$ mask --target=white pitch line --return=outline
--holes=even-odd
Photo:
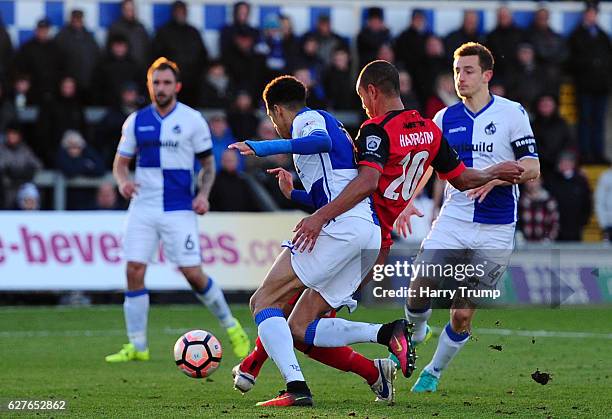
[[[558,331],[536,330],[524,330],[476,328],[473,331],[473,335],[480,335],[515,336],[532,337],[570,338],[579,339],[587,338],[606,339],[612,339],[612,333],[577,332],[571,331]],[[440,333],[442,329],[434,327],[432,328],[435,332]]]
[[[122,336],[126,334],[125,329],[103,329],[101,330],[34,330],[12,331],[0,331],[0,339],[19,338],[59,337],[97,337]],[[190,330],[189,328],[163,328],[165,329],[149,330],[150,335],[151,334],[180,335]],[[245,330],[251,332],[255,331],[251,328],[246,327]]]
[[[474,335],[486,335],[509,336],[562,338],[582,339],[587,338],[612,340],[612,333],[575,332],[571,331],[524,330],[478,328],[474,330]],[[34,330],[12,331],[0,331],[0,339],[19,338],[56,337],[95,337],[122,336],[126,333],[124,329],[103,329],[101,330]],[[179,335],[189,330],[186,328],[164,328],[162,329],[150,330],[150,334]],[[433,330],[438,333],[442,330],[434,327]]]

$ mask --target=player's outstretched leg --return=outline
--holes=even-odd
[[[203,273],[200,267],[179,268],[183,273],[193,288],[195,296],[204,304],[219,321],[222,327],[226,329],[235,355],[239,358],[243,358],[249,353],[250,345],[250,340],[238,320],[234,318],[221,289],[212,278]]]
[[[435,353],[431,361],[423,370],[411,390],[413,393],[436,392],[440,377],[443,371],[466,343],[469,341],[469,322],[473,314],[473,310],[467,309],[458,310],[452,309],[451,321],[445,327],[440,335]],[[462,330],[460,333],[456,330]]]
[[[337,348],[320,348],[295,342],[294,347],[313,359],[326,365],[342,371],[354,373],[364,378],[377,397],[377,400],[391,402],[394,396],[393,384],[395,376],[394,364],[389,364],[387,360],[370,360],[348,346]],[[253,388],[262,366],[269,358],[258,337],[255,348],[240,364],[231,369],[234,381],[234,387],[244,393],[248,392]]]
[[[124,345],[119,352],[106,356],[105,361],[112,363],[134,361],[146,361],[150,358],[147,342],[147,326],[149,306],[149,295],[148,291],[144,286],[144,274],[146,269],[146,265],[140,263],[128,262],[127,269],[129,291],[125,291],[123,309],[129,343]]]

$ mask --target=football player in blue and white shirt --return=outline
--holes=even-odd
[[[377,258],[381,243],[381,233],[377,217],[372,206],[371,198],[367,197],[345,212],[336,217],[324,226],[314,247],[305,252],[305,243],[298,249],[288,242],[250,301],[251,310],[258,328],[258,333],[266,351],[276,364],[287,383],[287,389],[277,397],[257,404],[261,406],[303,406],[312,404],[312,397],[294,353],[293,339],[320,347],[337,347],[364,342],[378,343],[386,347],[406,364],[408,358],[412,356],[409,332],[405,318],[384,324],[353,322],[337,318],[318,318],[322,313],[345,306],[352,310],[356,305],[353,295]],[[338,197],[342,191],[358,174],[352,141],[340,122],[327,112],[306,108],[306,87],[292,76],[281,76],[270,82],[263,93],[268,115],[282,139],[266,141],[246,141],[229,145],[245,155],[267,156],[292,152],[296,170],[306,190],[290,190],[291,199],[307,204],[316,209],[320,208]],[[287,322],[283,309],[292,297],[299,291],[303,292]],[[286,173],[273,169],[279,178],[279,186],[286,191]],[[392,377],[387,377],[382,383],[392,382]]]
[[[524,171],[517,183],[523,183],[539,177],[539,163],[536,144],[527,114],[520,104],[489,93],[488,83],[493,75],[494,58],[487,48],[477,43],[465,43],[454,52],[454,75],[456,91],[462,102],[443,109],[433,119],[466,166],[481,169],[503,161],[516,160]],[[470,249],[469,256],[460,262],[468,264],[474,264],[484,259],[489,261],[485,276],[479,279],[478,287],[496,289],[500,278],[506,268],[513,248],[519,193],[517,184],[494,180],[479,188],[464,193],[447,184],[443,206],[429,234],[421,246],[423,255],[433,255],[439,249],[449,252],[459,249]],[[441,333],[436,351],[431,362],[425,366],[413,388],[413,392],[435,392],[441,373],[468,340],[475,307],[469,300],[451,308],[450,320]],[[413,337],[415,342],[426,340],[431,334],[426,322],[432,313],[428,299],[408,298],[406,309],[407,318],[415,324]]]
[[[233,316],[221,290],[215,282],[202,271],[197,216],[207,213],[209,207],[208,198],[215,176],[211,137],[208,125],[199,112],[177,101],[177,95],[181,88],[179,69],[176,64],[162,57],[153,62],[147,73],[147,83],[152,104],[132,114],[126,119],[114,163],[113,172],[122,196],[131,199],[123,242],[124,252],[127,263],[127,289],[124,302],[124,312],[129,342],[117,353],[106,357],[107,362],[124,362],[134,360],[148,360],[147,325],[149,306],[149,295],[144,282],[147,265],[158,248],[161,238],[165,254],[170,261],[176,264],[193,289],[195,294],[211,311],[227,331],[235,353],[239,357],[245,357],[250,348],[249,340],[241,326]],[[199,192],[194,195],[194,158],[198,159],[202,167],[197,177]],[[134,181],[129,178],[129,164],[136,157],[136,171]]]

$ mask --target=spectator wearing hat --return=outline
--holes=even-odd
[[[75,78],[81,92],[85,94],[89,93],[92,79],[95,67],[100,58],[100,51],[97,43],[92,33],[85,28],[84,21],[84,14],[82,10],[75,9],[71,11],[69,23],[60,30],[55,39],[66,60],[65,72]]]
[[[129,44],[127,39],[122,35],[115,35],[109,38],[107,50],[105,57],[101,60],[96,69],[95,77],[96,103],[100,105],[109,106],[116,106],[120,103],[121,97],[121,91],[124,86],[129,83],[140,85],[145,78],[145,70],[135,61],[131,57],[129,53]]]
[[[255,52],[265,57],[266,66],[269,71],[268,78],[271,79],[285,73],[288,69],[289,65],[288,58],[284,47],[283,38],[279,16],[273,13],[270,13],[265,16],[262,26],[262,31],[261,38],[255,46]]]
[[[208,52],[202,40],[200,32],[193,26],[187,23],[187,16],[188,12],[186,3],[182,1],[175,1],[171,7],[172,16],[169,22],[161,27],[157,32],[153,41],[153,52],[155,57],[163,56],[173,61],[180,67],[182,88],[178,99],[190,106],[197,106],[199,91],[199,85],[203,71],[208,61]]]
[[[578,126],[578,134],[582,161],[594,163],[609,163],[604,154],[604,139],[605,117],[608,97],[612,83],[612,44],[609,37],[597,23],[598,11],[595,5],[589,4],[584,12],[582,21],[571,34],[568,41],[570,53],[570,70],[576,85],[579,111]]]
[[[357,48],[359,59],[359,64],[361,68],[371,61],[375,60],[379,49],[382,44],[391,42],[390,30],[386,26],[384,20],[384,14],[382,8],[378,7],[372,7],[367,10],[367,15],[365,25],[358,34],[357,39]]]
[[[142,103],[142,98],[137,84],[133,82],[127,82],[121,88],[119,95],[120,99],[120,103],[110,106],[103,117],[95,128],[95,140],[92,145],[102,157],[104,164],[105,170],[111,170],[119,141],[121,137],[121,133],[122,127],[127,117],[132,113],[138,110]]]
[[[317,53],[324,66],[330,65],[333,59],[334,52],[339,48],[348,50],[348,43],[339,35],[332,31],[330,16],[326,14],[320,14],[317,19],[317,22],[315,28],[304,35],[304,39],[309,38],[313,38],[317,41],[318,47]]]
[[[558,204],[560,219],[560,228],[557,241],[581,241],[583,230],[587,223],[590,217],[592,209],[592,199],[588,181],[584,175],[578,168],[575,154],[571,152],[563,152],[559,159],[556,172],[545,181],[546,188],[556,200]]]
[[[17,191],[21,185],[32,180],[37,172],[43,168],[42,163],[27,144],[23,141],[21,129],[18,124],[12,122],[7,125],[5,132],[5,140],[4,144],[0,144],[0,183],[3,193],[1,198],[4,204],[4,208],[13,208],[15,204],[15,199]]]
[[[129,55],[141,68],[145,68],[149,64],[151,55],[151,41],[148,33],[143,24],[137,19],[135,7],[133,0],[123,0],[121,3],[121,16],[110,26],[108,34],[108,41],[118,35],[128,40],[129,48]]]
[[[452,61],[454,52],[461,45],[468,42],[483,42],[479,32],[479,27],[480,21],[478,13],[472,9],[464,11],[463,21],[461,27],[449,33],[445,39],[445,47],[448,59]]]
[[[239,1],[233,5],[233,20],[232,24],[226,25],[221,29],[219,41],[219,49],[222,57],[226,57],[234,47],[235,39],[236,35],[239,33],[243,36],[251,38],[254,44],[259,37],[259,31],[249,24],[249,19],[251,8],[250,3],[243,1]]]
[[[30,92],[30,98],[33,105],[39,105],[52,99],[57,88],[64,66],[64,59],[63,54],[56,41],[51,38],[50,33],[50,21],[47,19],[42,19],[37,22],[34,36],[23,44],[18,51],[15,58],[15,69],[16,73],[28,76],[31,85]]]
[[[394,41],[393,46],[397,63],[408,71],[413,77],[419,66],[423,65],[425,50],[425,43],[427,38],[430,34],[427,30],[427,21],[424,11],[420,9],[414,9],[411,16],[411,20],[409,25]]]
[[[36,186],[32,183],[24,183],[19,189],[17,195],[16,204],[16,208],[20,210],[27,211],[36,211],[40,209],[40,195],[38,190]]]
[[[599,178],[595,192],[595,208],[598,221],[600,227],[603,231],[606,239],[612,243],[612,168],[608,168]]]

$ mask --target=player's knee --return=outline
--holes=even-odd
[[[304,342],[305,333],[307,326],[303,320],[295,316],[290,316],[288,320],[288,324],[291,331],[292,335],[297,342]]]
[[[146,265],[138,263],[131,263],[131,262],[127,264],[126,273],[128,284],[128,288],[132,290],[137,289],[144,287],[144,274],[146,269]]]
[[[451,312],[451,320],[453,328],[458,331],[464,331],[469,329],[471,322],[472,315],[471,310],[457,309],[453,309]]]

